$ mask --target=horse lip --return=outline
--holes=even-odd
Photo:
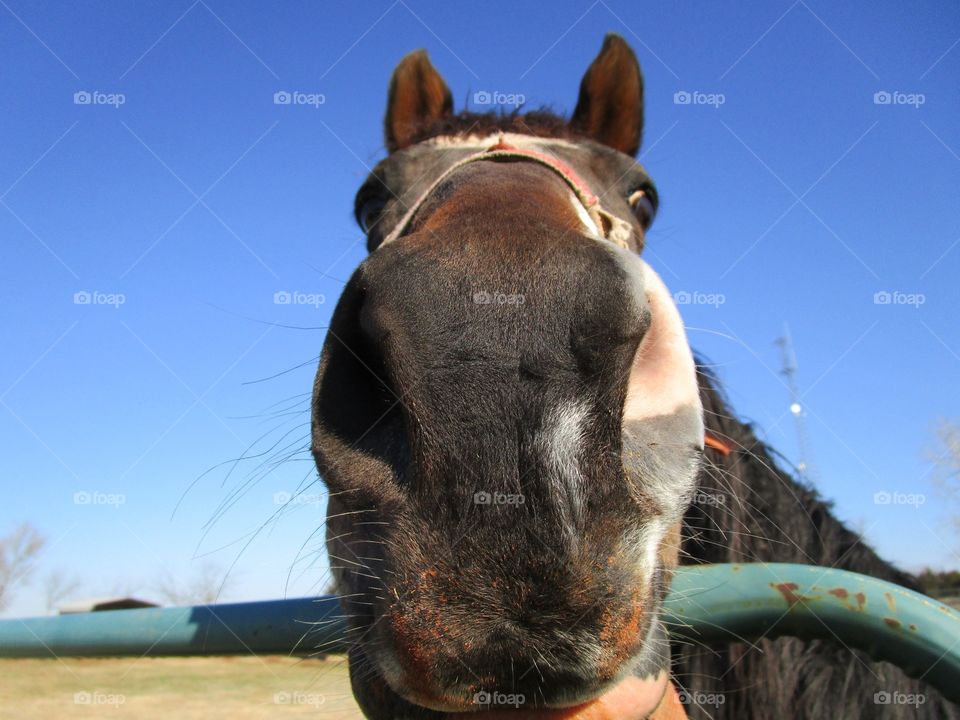
[[[502,715],[513,720],[521,720],[525,718],[549,720],[567,718],[566,714],[574,709],[584,707],[607,695],[611,690],[630,678],[637,667],[642,661],[643,650],[623,666],[615,678],[609,682],[599,683],[592,692],[585,692],[578,696],[571,696],[562,700],[545,703],[539,707],[509,706],[505,709],[478,704],[475,697],[480,693],[474,693],[473,697],[452,695],[443,696],[425,695],[404,687],[398,688],[385,676],[381,675],[393,692],[411,704],[426,710],[443,712],[457,718],[495,719]],[[498,691],[494,694],[511,695],[509,690]],[[579,716],[570,714],[571,719]]]
[[[668,676],[664,670],[651,679],[645,679],[630,675],[616,683],[598,696],[588,701],[563,707],[553,706],[537,709],[518,708],[479,710],[448,713],[449,720],[473,718],[477,720],[642,720],[649,717],[663,701],[669,689]]]

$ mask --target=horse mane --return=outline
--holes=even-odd
[[[700,475],[698,499],[687,512],[681,554],[683,563],[790,562],[828,566],[863,573],[918,590],[916,579],[885,561],[857,534],[842,524],[818,492],[786,471],[774,451],[758,438],[753,426],[735,417],[713,374],[701,361],[697,362],[707,430],[733,448],[728,456],[711,449]],[[710,646],[673,643],[674,671],[679,686],[686,689],[694,701],[686,706],[690,718],[757,720],[793,717],[841,717],[850,720],[960,718],[960,710],[928,686],[912,679],[891,664],[874,662],[863,652],[849,650],[838,643],[784,639]],[[895,692],[925,695],[923,705],[876,704],[874,694]],[[712,694],[724,697],[722,705],[698,705],[695,700]]]
[[[546,108],[524,113],[518,108],[510,112],[494,111],[479,113],[467,111],[445,116],[416,128],[413,135],[413,142],[417,143],[440,136],[461,137],[471,135],[489,135],[500,132],[564,139],[573,139],[585,137],[570,126],[566,118]]]

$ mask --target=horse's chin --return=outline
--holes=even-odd
[[[560,706],[533,708],[519,707],[480,709],[472,702],[453,704],[399,692],[390,685],[359,644],[350,651],[350,671],[354,694],[369,720],[643,720],[652,716],[670,690],[669,675],[669,647],[663,623],[655,621],[648,630],[643,649],[622,671],[621,677],[602,690],[600,694],[590,699],[574,698]]]
[[[367,715],[376,720],[398,719],[411,720],[418,718],[434,720],[533,720],[643,720],[650,717],[662,703],[669,688],[668,677],[664,670],[657,675],[649,678],[627,677],[599,696],[585,703],[562,708],[520,709],[463,711],[459,710],[442,710],[420,706],[404,702],[404,714]]]
[[[470,718],[477,720],[643,720],[650,717],[662,702],[668,687],[668,676],[664,670],[655,676],[643,678],[632,676],[625,678],[598,697],[585,703],[563,708],[499,710],[458,713],[449,713],[447,718],[466,720]]]

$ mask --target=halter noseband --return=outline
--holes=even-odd
[[[597,237],[608,240],[625,249],[630,249],[629,238],[633,231],[629,223],[604,209],[600,204],[599,199],[575,170],[555,157],[533,150],[516,147],[506,142],[501,134],[499,141],[490,147],[462,159],[449,168],[426,189],[406,212],[401,220],[383,240],[378,247],[398,239],[407,229],[416,213],[438,186],[459,169],[471,163],[482,160],[507,162],[514,161],[529,161],[542,165],[557,174],[572,190],[594,226]]]

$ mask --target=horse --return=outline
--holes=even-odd
[[[958,708],[900,670],[827,641],[761,640],[711,646],[672,643],[660,607],[678,563],[780,561],[835,566],[915,587],[914,579],[885,562],[831,513],[830,504],[787,472],[778,458],[730,408],[715,377],[692,351],[673,297],[642,254],[658,205],[657,186],[636,160],[644,128],[644,79],[634,52],[622,38],[611,33],[581,80],[577,104],[569,120],[547,110],[455,114],[450,89],[422,50],[404,57],[390,79],[385,124],[386,158],[375,167],[356,195],[355,216],[367,239],[368,254],[346,284],[328,327],[313,390],[311,451],[328,492],[327,543],[335,589],[348,622],[350,678],[354,696],[367,718],[568,718],[959,718]],[[924,698],[911,706],[882,700],[895,692]],[[724,503],[691,502],[696,492],[726,498]]]

